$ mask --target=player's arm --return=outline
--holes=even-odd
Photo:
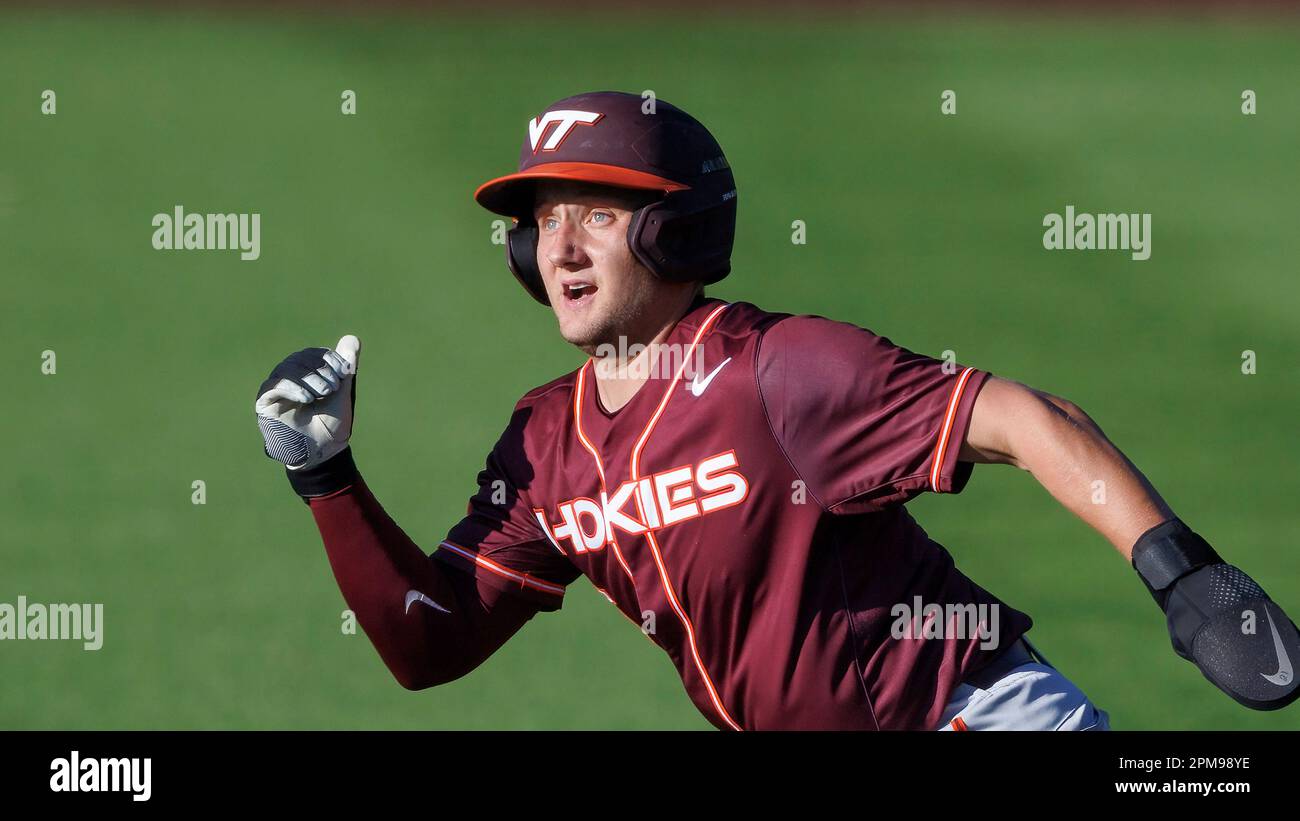
[[[394,677],[404,688],[418,690],[455,680],[473,670],[508,640],[539,610],[537,604],[485,584],[475,576],[433,560],[399,528],[351,467],[349,450],[340,455],[349,462],[337,469],[354,474],[345,490],[308,500],[337,582],[348,605]]]
[[[975,400],[968,432],[958,457],[965,462],[1009,464],[1027,471],[1060,503],[1104,536],[1129,561],[1133,546],[1144,532],[1174,517],[1174,513],[1138,469],[1108,439],[1097,424],[1079,407],[1068,401],[1006,379],[989,377]]]
[[[278,365],[259,389],[255,408],[268,455],[286,465],[289,482],[309,506],[320,530],[334,575],[346,602],[397,681],[408,689],[423,689],[461,677],[485,660],[538,611],[538,605],[429,557],[388,516],[358,474],[348,444],[352,426],[359,341],[351,336],[342,338],[336,350],[317,348],[296,352]]]
[[[1008,380],[989,378],[976,398],[959,458],[963,461],[1010,464],[1030,472],[1058,501],[1103,535],[1129,560],[1165,615],[1173,646],[1179,655],[1193,662],[1211,682],[1242,704],[1257,709],[1278,709],[1300,697],[1300,684],[1292,665],[1300,660],[1300,632],[1285,613],[1250,576],[1221,558],[1214,548],[1179,519],[1135,466],[1109,441],[1095,422],[1073,403]]]

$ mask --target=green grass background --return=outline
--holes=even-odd
[[[817,313],[862,324],[924,353],[953,349],[961,360],[1072,398],[1092,414],[1192,524],[1296,614],[1300,612],[1297,493],[1297,217],[1300,54],[1294,25],[1269,22],[881,16],[479,17],[0,12],[0,233],[4,462],[0,475],[0,599],[105,603],[105,648],[92,654],[73,642],[0,642],[0,728],[705,728],[666,658],[581,580],[560,613],[540,616],[478,671],[451,685],[412,695],[392,682],[364,635],[341,635],[339,596],[310,516],[263,453],[252,412],[253,390],[282,354],[357,332],[365,345],[355,452],[376,494],[407,531],[430,548],[461,513],[482,460],[519,395],[581,362],[508,274],[488,216],[469,199],[476,183],[513,167],[526,120],[552,99],[588,89],[650,90],[704,119],[726,148],[742,192],[734,275],[712,292],[774,310]],[[984,466],[962,496],[920,498],[912,510],[972,578],[1035,617],[1038,646],[1125,728],[1300,728],[1300,708],[1264,715],[1238,707],[1171,652],[1161,618],[1134,574],[1101,538],[1055,505],[1027,474]],[[1044,252],[1041,217],[1070,203],[1081,210],[1153,213],[1153,257],[1140,263],[1119,252]],[[262,213],[262,257],[153,251],[150,218],[173,208]],[[958,116],[939,115],[941,90],[957,90]],[[339,114],[341,90],[358,92],[358,115]],[[1259,115],[1239,113],[1244,88],[1258,92]],[[40,92],[57,91],[58,114],[40,115]],[[1242,350],[1258,352],[1258,374],[1240,374]],[[807,245],[790,243],[792,220],[807,222]],[[207,505],[190,504],[193,480],[207,482]],[[57,352],[57,375],[40,374],[44,349]]]

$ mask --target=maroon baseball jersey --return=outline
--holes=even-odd
[[[1007,647],[1032,625],[1029,617],[1003,604],[956,569],[949,553],[927,536],[902,505],[922,491],[959,493],[974,466],[957,460],[974,401],[987,373],[914,354],[862,328],[817,317],[766,313],[749,304],[701,299],[673,329],[664,349],[679,362],[650,380],[616,413],[602,408],[591,363],[524,396],[488,459],[467,517],[452,529],[434,557],[477,576],[479,582],[528,599],[545,611],[560,608],[566,586],[582,574],[669,654],[697,708],[719,728],[933,729],[954,687],[997,655],[977,635],[894,638],[896,604],[997,606],[998,649]]]

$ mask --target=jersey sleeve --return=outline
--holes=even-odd
[[[977,394],[989,373],[924,356],[894,345],[890,340],[854,325],[801,315],[780,321],[766,330],[759,345],[756,365],[759,390],[772,432],[810,495],[832,513],[858,513],[876,511],[904,502],[925,491],[958,493],[968,480],[974,464],[957,461]]]
[[[524,441],[524,427],[530,414],[528,408],[517,408],[510,425],[488,456],[485,467],[478,475],[478,489],[469,502],[467,515],[453,527],[434,553],[434,558],[475,576],[481,583],[529,599],[545,612],[561,608],[566,586],[581,573],[546,536],[535,516],[528,494],[534,472]]]

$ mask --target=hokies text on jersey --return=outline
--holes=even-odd
[[[622,483],[611,495],[602,489],[599,500],[581,496],[556,505],[558,522],[551,524],[545,509],[534,509],[535,517],[554,546],[564,553],[561,542],[567,540],[575,553],[600,550],[616,539],[615,530],[634,536],[667,528],[698,517],[740,504],[748,495],[749,483],[740,472],[734,449],[701,460],[697,465],[685,465]]]

